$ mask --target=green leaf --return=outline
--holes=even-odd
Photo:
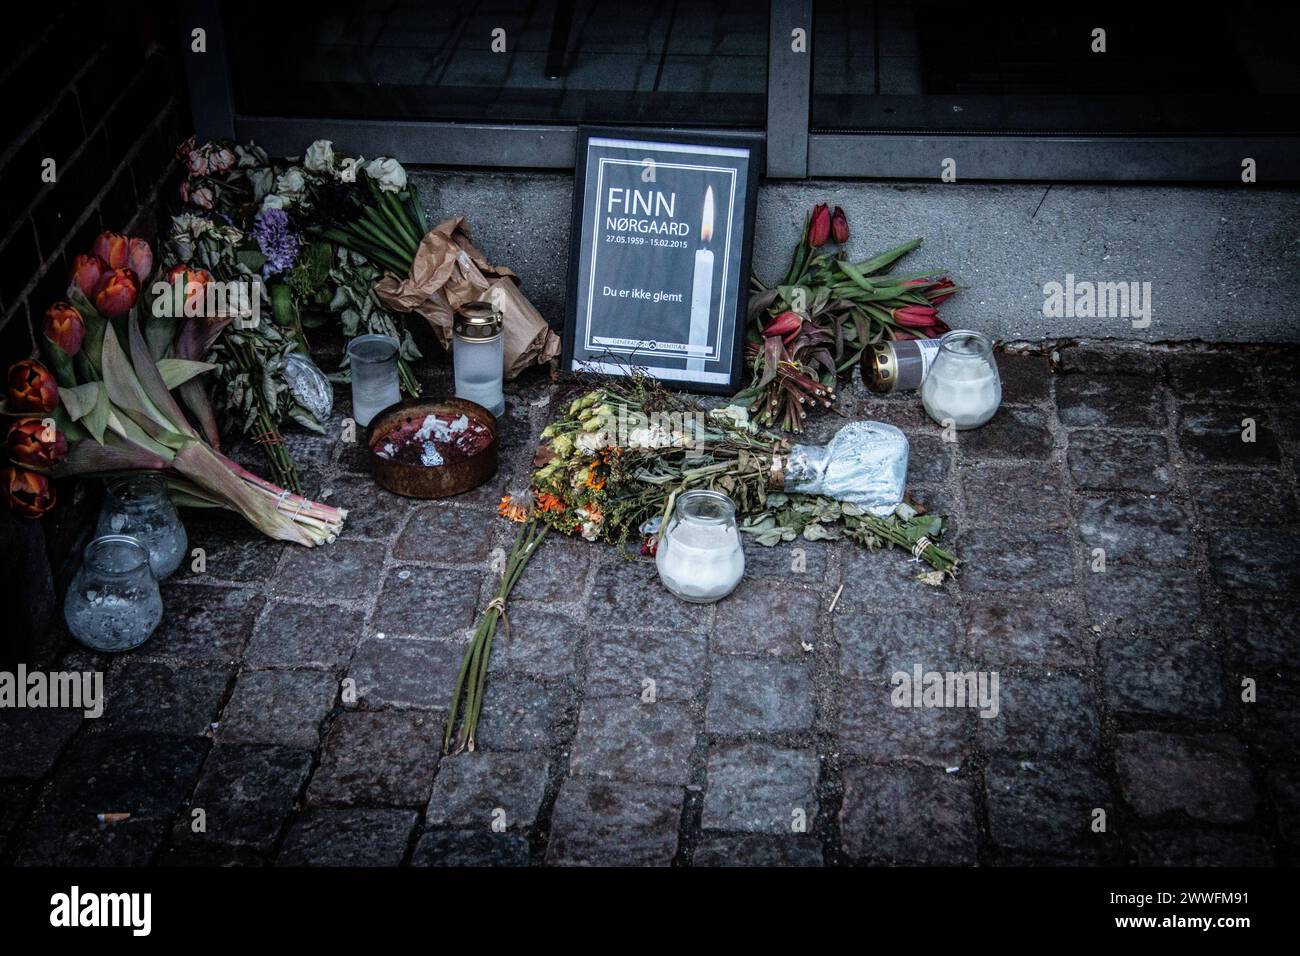
[[[151,402],[165,416],[163,424],[177,434],[197,439],[197,434],[192,428],[163,379],[141,331],[134,309],[128,316],[127,332],[134,368],[138,379]]]
[[[106,430],[111,409],[111,404],[105,389],[101,383],[96,383],[96,396],[94,404],[84,422],[87,431],[100,443],[104,443]]]
[[[905,255],[921,245],[923,239],[917,238],[878,255],[864,262],[856,264],[857,269],[865,275],[870,275],[886,268]]]
[[[164,382],[168,389],[175,389],[191,379],[206,372],[218,368],[216,364],[177,358],[164,358],[157,361],[157,368]]]
[[[829,540],[835,540],[839,538],[838,532],[832,527],[826,524],[814,522],[808,525],[803,529],[803,538],[808,541]]]
[[[100,382],[90,382],[71,388],[59,388],[60,402],[72,421],[78,421],[90,412],[96,402],[100,389]]]
[[[168,444],[183,437],[175,432],[164,414],[154,406],[135,373],[115,334],[106,334],[103,341],[102,362],[105,389],[112,403],[153,438]]]

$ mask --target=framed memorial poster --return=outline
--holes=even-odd
[[[740,389],[744,358],[745,315],[762,140],[756,135],[582,127],[579,131],[563,365],[566,370],[626,375],[638,368],[669,384],[695,391],[731,394]]]

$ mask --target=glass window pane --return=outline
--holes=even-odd
[[[767,6],[739,0],[580,2],[537,0],[531,3],[489,2],[401,3],[317,2],[297,16],[276,11],[277,28],[262,27],[265,4],[236,0],[222,4],[237,112],[247,115],[520,123],[633,123],[762,128],[766,105]],[[494,36],[504,43],[504,52],[492,51]]]
[[[941,0],[845,2],[818,0],[815,7],[812,125],[815,131],[940,132],[1114,135],[1294,134],[1300,131],[1300,59],[1294,52],[1300,39],[1296,18],[1279,5],[1245,2],[1196,6],[1105,1],[1081,5],[1019,0],[987,4]],[[1105,52],[1092,51],[1095,28],[1105,29]]]

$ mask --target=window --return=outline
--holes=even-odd
[[[1300,68],[1298,20],[1282,6],[1242,1],[1209,9],[1104,0],[1075,10],[1038,0],[983,4],[945,0],[772,0],[767,4],[734,0],[534,0],[525,3],[455,0],[441,4],[321,0],[297,13],[277,12],[278,29],[248,29],[262,7],[246,0],[208,1],[187,16],[209,29],[209,58],[190,57],[191,100],[200,133],[256,139],[273,152],[293,153],[320,135],[367,154],[391,153],[413,163],[571,168],[578,124],[662,126],[766,132],[769,175],[938,179],[942,160],[953,158],[961,179],[1238,181],[1243,158],[1254,158],[1262,180],[1300,180]],[[214,58],[226,67],[217,80],[208,67]]]

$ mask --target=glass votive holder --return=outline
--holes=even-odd
[[[81,643],[93,650],[107,652],[122,652],[138,647],[154,632],[163,617],[163,606],[157,580],[151,570],[148,550],[138,539],[125,535],[107,535],[95,539],[86,547],[81,565],[69,586],[64,605],[65,619],[72,634]]]
[[[97,522],[96,534],[100,536],[127,535],[139,541],[147,550],[152,571],[159,581],[166,579],[177,569],[185,557],[188,541],[186,532],[175,507],[168,495],[165,480],[158,474],[138,474],[115,479],[108,484],[103,504]]]
[[[661,581],[668,590],[680,599],[694,603],[714,603],[731,593],[740,582],[744,571],[744,553],[735,519],[735,505],[724,493],[708,490],[691,490],[677,497],[673,511],[661,533],[656,552],[656,564]]]
[[[378,334],[367,334],[352,338],[347,347],[351,378],[354,422],[362,426],[368,426],[377,413],[401,400],[398,372],[399,343],[394,337]]]
[[[991,419],[999,407],[1002,393],[999,374],[992,350],[992,341],[981,333],[968,330],[953,330],[941,337],[939,350],[921,386],[921,398],[925,410],[935,422],[945,426],[949,421],[958,431],[979,427]]]

